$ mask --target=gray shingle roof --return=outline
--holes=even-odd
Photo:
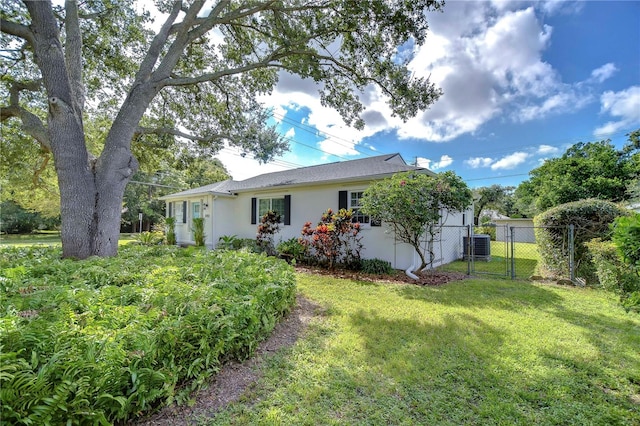
[[[398,153],[346,161],[318,165],[264,174],[240,181],[228,180],[164,196],[160,199],[173,198],[208,193],[214,193],[222,195],[251,190],[296,185],[327,183],[334,181],[363,180],[386,177],[399,172],[415,170],[430,173],[427,169],[406,164],[406,163]]]

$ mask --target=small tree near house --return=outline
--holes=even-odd
[[[361,211],[390,225],[399,241],[409,244],[414,247],[420,258],[421,264],[418,270],[422,270],[433,263],[435,256],[433,249],[433,244],[445,221],[443,216],[451,212],[462,212],[472,204],[472,193],[462,179],[452,172],[448,171],[432,176],[414,172],[407,172],[396,174],[390,178],[375,182],[364,192],[364,196],[361,202]],[[427,244],[425,247],[422,242],[426,233]]]

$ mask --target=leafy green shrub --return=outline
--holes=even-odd
[[[393,273],[393,269],[391,263],[387,261],[375,258],[376,259],[362,259],[360,263],[362,272],[370,274],[374,274],[381,275]]]
[[[595,268],[597,277],[600,283],[606,290],[611,291],[619,295],[623,306],[628,310],[632,310],[640,312],[640,269],[626,263],[620,255],[615,243],[595,239],[584,244],[588,249]]]
[[[279,243],[276,248],[277,252],[282,256],[291,258],[297,262],[303,261],[307,254],[307,248],[300,242],[298,238],[293,238],[286,240]]]
[[[540,255],[540,270],[553,277],[567,277],[569,270],[569,258],[567,238],[567,229],[572,223],[575,227],[574,236],[574,257],[576,268],[576,276],[584,278],[588,284],[597,284],[597,279],[593,265],[590,261],[588,251],[584,243],[595,238],[609,239],[611,233],[609,226],[617,217],[627,215],[628,211],[611,202],[597,199],[589,199],[560,205],[541,213],[534,218],[536,241]]]
[[[0,376],[2,381],[0,417],[5,424],[99,424],[122,423],[164,403],[187,401],[191,392],[201,386],[207,378],[217,372],[223,360],[247,358],[273,328],[280,317],[289,311],[295,299],[295,278],[292,268],[279,260],[245,252],[209,251],[158,245],[152,247],[123,245],[117,258],[93,258],[80,262],[60,258],[60,249],[26,248],[2,248],[0,258]]]
[[[145,231],[140,233],[132,235],[134,239],[138,244],[147,246],[160,244],[164,238],[163,234],[159,232],[153,232]]]
[[[176,245],[176,240],[175,225],[176,221],[175,217],[167,217],[166,219],[165,217],[166,233],[166,244],[171,246]]]
[[[477,234],[483,234],[490,235],[491,242],[492,241],[496,241],[497,237],[496,231],[496,227],[485,224],[486,225],[475,227],[474,228],[474,233]]]
[[[236,249],[240,248],[240,244],[241,240],[235,235],[224,235],[219,238],[217,246],[218,249],[223,249],[229,250]]]
[[[620,254],[625,262],[640,272],[640,212],[629,216],[617,217],[612,226],[613,233],[612,240],[616,245]]]
[[[205,245],[205,238],[206,236],[204,230],[204,218],[195,218],[192,220],[194,240],[197,247],[201,247]]]

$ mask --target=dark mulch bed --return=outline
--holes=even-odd
[[[445,284],[449,282],[462,280],[469,277],[463,273],[438,271],[434,270],[416,273],[418,280],[413,279],[408,276],[402,271],[395,271],[391,274],[385,274],[381,275],[375,274],[367,274],[357,271],[337,268],[333,270],[329,270],[324,268],[304,266],[296,266],[296,270],[300,272],[332,276],[338,278],[350,279],[354,280],[372,282],[398,283],[403,284],[413,284],[423,286],[436,286]]]

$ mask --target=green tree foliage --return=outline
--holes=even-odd
[[[29,233],[41,229],[53,229],[59,225],[59,220],[56,218],[43,217],[40,213],[32,211],[28,211],[12,201],[0,202],[0,233],[20,234]]]
[[[454,212],[463,212],[472,202],[472,193],[462,179],[450,171],[432,175],[411,172],[400,173],[389,178],[373,183],[364,193],[364,197],[362,201],[362,212],[390,224],[398,240],[413,246],[420,257],[421,263],[419,270],[423,269],[432,263],[435,256],[432,249],[433,240],[446,219],[441,216]],[[430,244],[426,251],[421,242],[424,238],[426,232]]]
[[[631,215],[617,218],[612,225],[613,234],[612,235],[612,241],[615,243],[622,258],[626,263],[636,269],[637,272],[640,273],[640,213],[636,213]]]
[[[622,306],[628,311],[640,312],[640,267],[625,262],[620,254],[617,245],[610,241],[602,241],[598,238],[585,243],[585,245],[588,249],[591,260],[594,266],[595,274],[600,284],[605,290],[610,291],[619,295]]]
[[[627,188],[632,181],[640,176],[640,144],[638,140],[639,130],[629,134],[629,141],[622,150],[617,150],[609,140],[597,142],[579,143],[572,146],[560,157],[546,160],[542,165],[530,172],[530,179],[521,183],[516,190],[517,206],[524,212],[533,215],[558,205],[589,198],[594,198],[616,202],[627,200],[629,196]]]
[[[172,140],[189,140],[191,148],[201,153],[213,154],[229,143],[265,162],[287,149],[286,140],[267,124],[268,113],[257,100],[257,96],[269,93],[282,73],[291,73],[317,82],[323,104],[337,109],[347,123],[361,129],[363,107],[358,94],[378,88],[395,114],[406,119],[429,107],[441,94],[428,79],[413,77],[398,52],[409,44],[423,44],[427,33],[426,11],[440,10],[445,2],[430,0],[391,3],[385,0],[287,1],[162,1],[140,4],[126,0],[66,1],[63,5],[27,0],[3,5],[1,19],[3,59],[8,64],[0,88],[4,99],[0,111],[1,122],[15,121],[19,139],[30,137],[55,160],[60,196],[63,255],[68,257],[111,256],[116,254],[124,190],[145,155],[156,149],[165,150]],[[86,126],[95,116],[107,116],[106,132],[93,141]],[[155,5],[162,13],[158,27],[151,31],[152,14],[144,10]]]
[[[482,211],[486,208],[495,208],[500,211],[504,210],[503,205],[515,188],[513,187],[505,187],[496,184],[488,187],[481,187],[473,190],[474,206],[474,225],[481,225],[480,218]]]

